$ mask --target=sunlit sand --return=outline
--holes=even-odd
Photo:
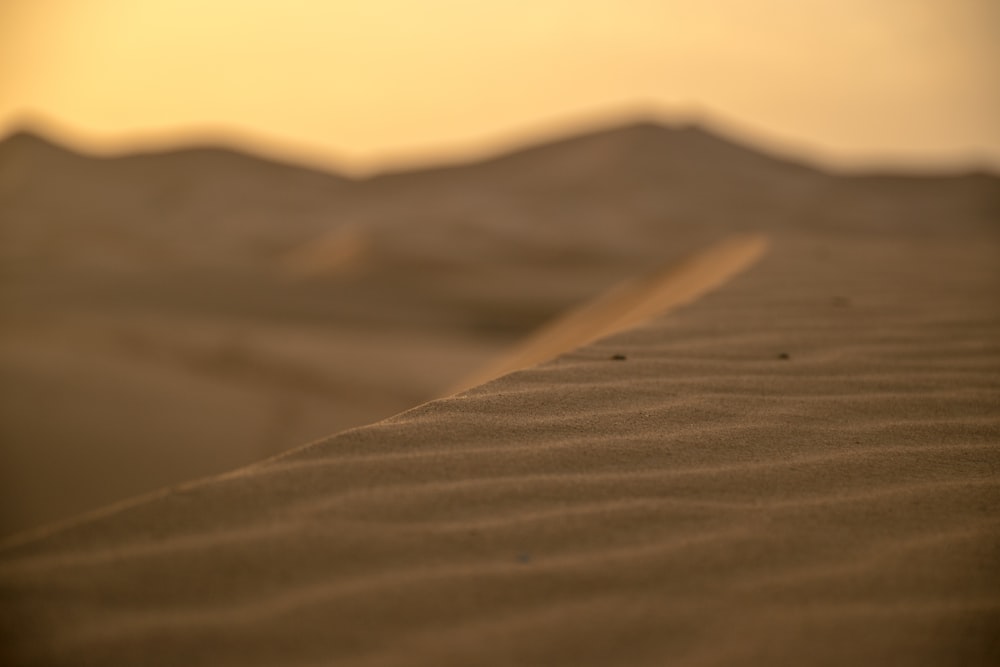
[[[559,317],[528,337],[524,342],[455,386],[452,391],[458,391],[478,385],[515,370],[530,367],[593,341],[633,327],[656,315],[661,315],[676,307],[690,302],[744,270],[760,257],[766,249],[767,239],[761,236],[747,236],[728,239],[650,275],[634,278],[616,286],[593,300]]]

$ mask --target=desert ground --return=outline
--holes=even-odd
[[[0,646],[7,664],[292,665],[991,665],[1000,656],[1000,176],[976,170],[948,173],[845,173],[771,154],[699,126],[637,122],[560,138],[483,160],[353,179],[213,146],[102,159],[77,153],[27,131],[0,142],[0,265],[4,325],[0,333],[0,519]]]

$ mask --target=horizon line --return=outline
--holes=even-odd
[[[349,156],[345,152],[282,138],[268,132],[220,123],[201,123],[151,129],[124,130],[113,137],[99,137],[39,110],[22,110],[0,125],[0,143],[20,134],[32,135],[75,153],[96,158],[111,158],[209,148],[233,151],[285,165],[327,172],[354,180],[365,180],[383,175],[455,167],[479,163],[538,146],[620,128],[648,124],[676,130],[698,128],[734,144],[741,145],[774,158],[787,160],[830,173],[899,173],[918,174],[983,172],[1000,177],[1000,157],[989,156],[985,150],[959,149],[905,156],[897,151],[871,151],[868,155],[836,156],[835,150],[784,137],[698,105],[671,108],[649,103],[625,105],[575,113],[552,114],[540,120],[501,129],[481,132],[477,136],[427,147],[377,151],[367,157]]]

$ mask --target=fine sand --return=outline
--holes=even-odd
[[[996,233],[999,179],[981,172],[918,176],[837,174],[763,152],[696,126],[637,122],[529,146],[475,163],[384,174],[359,180],[276,162],[225,148],[195,148],[103,158],[79,154],[30,133],[16,133],[0,143],[0,538],[173,484],[221,473],[344,429],[364,425],[606,334],[599,324],[621,318],[636,294],[692,256],[734,235],[855,232],[862,238]],[[566,337],[547,351],[538,336]],[[591,321],[566,324],[566,312]],[[661,307],[654,288],[647,306]],[[517,359],[532,348],[545,354]]]
[[[753,267],[691,305],[543,364],[236,472],[153,495],[5,544],[2,563],[4,638],[11,664],[292,665],[747,665],[989,665],[1000,657],[999,519],[1000,335],[996,238],[881,238],[848,234],[785,234]]]
[[[4,531],[0,539],[0,663],[15,665],[996,665],[1000,658],[1000,179],[989,175],[838,175],[766,156],[700,130],[639,124],[525,149],[476,164],[379,176],[359,183],[214,149],[94,161],[22,135],[0,145],[0,219],[5,327],[0,334]],[[318,432],[336,434],[259,461]]]

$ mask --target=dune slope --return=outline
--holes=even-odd
[[[0,428],[0,537],[163,486],[233,469],[317,438],[391,415],[437,396],[554,316],[623,280],[667,266],[732,232],[730,210],[737,204],[743,226],[788,218],[804,197],[831,180],[817,170],[779,160],[699,130],[639,123],[564,138],[474,163],[353,180],[214,146],[114,157],[85,156],[25,131],[0,140]]]
[[[77,522],[6,543],[0,553],[3,644],[9,664],[374,665],[844,665],[989,665],[1000,659],[996,630],[1000,621],[1000,523],[995,512],[1000,498],[1000,326],[997,236],[960,228],[963,232],[933,237],[822,232],[781,234],[761,261],[720,289],[677,312],[481,386],[232,473],[131,502]]]

